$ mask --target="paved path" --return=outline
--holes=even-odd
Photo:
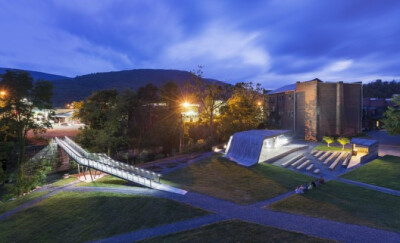
[[[366,188],[384,193],[391,194],[391,195],[400,196],[400,191],[395,190],[387,188],[377,186],[369,184],[351,180],[342,178],[338,178],[334,180],[336,180],[344,183],[353,185]]]
[[[162,173],[163,175],[182,168],[206,158],[210,157],[214,152],[206,152],[201,155],[193,159],[189,160],[189,161],[178,166],[172,168],[168,168],[164,169]]]
[[[275,202],[279,201],[288,197],[295,194],[294,190],[280,195],[276,197],[263,201],[255,203],[249,206],[257,207],[258,208],[267,206]]]
[[[77,188],[67,188],[67,190],[78,191],[101,191],[131,194],[136,194],[156,196],[171,199],[179,202],[188,204],[216,214],[224,218],[231,219],[238,219],[240,220],[278,228],[291,231],[300,232],[305,234],[323,238],[346,242],[400,242],[400,235],[399,233],[382,230],[369,227],[349,224],[306,216],[280,212],[276,212],[255,207],[251,205],[240,205],[194,192],[190,192],[185,195],[179,195],[159,191],[149,192],[152,190],[147,191],[131,190],[132,189],[83,187]]]
[[[180,221],[178,222],[165,225],[158,226],[153,228],[145,229],[123,234],[104,239],[95,242],[108,242],[112,243],[113,242],[117,243],[124,242],[133,242],[155,237],[174,233],[198,228],[203,226],[225,220],[225,218],[218,215],[210,215],[187,220]]]
[[[64,186],[55,188],[51,191],[51,188],[50,190],[51,192],[33,200],[30,201],[11,210],[1,215],[0,216],[0,221],[1,221],[10,216],[27,208],[59,192],[65,189],[66,188],[70,187],[70,186],[80,182],[81,181],[74,181]],[[47,190],[47,188],[45,189],[40,189],[37,191],[43,191]]]

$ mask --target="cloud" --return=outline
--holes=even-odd
[[[160,68],[192,70],[199,65],[204,65],[205,76],[230,82],[247,81],[261,82],[264,86],[272,88],[285,84],[318,77],[324,80],[341,80],[345,81],[360,80],[368,81],[377,78],[400,78],[400,46],[397,42],[400,37],[400,1],[388,0],[384,2],[355,0],[319,1],[315,0],[259,1],[244,2],[236,1],[183,1],[173,0],[169,1],[153,0],[143,1],[103,0],[38,1],[16,0],[10,1],[0,0],[0,27],[2,34],[0,49],[0,66],[29,69],[71,76],[95,72],[140,68]]]
[[[353,60],[340,60],[342,61],[337,61],[331,64],[324,69],[327,71],[332,72],[336,72],[343,71],[347,69],[353,64]]]
[[[162,56],[162,62],[167,63],[172,63],[178,66],[183,66],[182,64],[188,64],[195,68],[198,65],[205,65],[207,73],[212,73],[218,70],[225,70],[232,73],[232,76],[236,75],[236,79],[247,78],[254,75],[253,71],[262,72],[267,72],[270,66],[270,57],[268,53],[260,42],[260,33],[256,32],[247,32],[236,29],[229,28],[227,24],[214,24],[214,23],[204,29],[204,31],[198,34],[185,39],[172,45],[167,48]]]

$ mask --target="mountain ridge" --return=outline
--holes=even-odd
[[[128,70],[105,72],[100,72],[82,75],[71,78],[66,77],[66,78],[47,80],[52,82],[54,87],[53,102],[53,107],[63,107],[69,102],[82,100],[89,96],[95,91],[109,89],[116,89],[120,91],[127,89],[131,89],[137,91],[138,88],[150,83],[158,87],[171,80],[181,86],[187,82],[193,80],[193,75],[191,72],[179,70],[161,69],[131,69],[133,70]],[[227,85],[227,83],[214,79],[205,78],[205,82],[213,82],[220,85]],[[16,69],[7,68],[14,71]],[[32,72],[39,73],[34,71],[27,71]]]
[[[30,73],[33,79],[36,80],[41,79],[51,81],[62,79],[69,79],[71,78],[66,76],[60,75],[47,73],[43,72],[28,70],[19,69],[15,68],[8,68],[0,67],[0,75],[4,74],[7,71],[5,70],[16,71],[24,71]]]

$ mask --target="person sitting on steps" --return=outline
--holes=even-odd
[[[302,184],[299,188],[302,194],[303,192],[304,194],[304,188]]]
[[[304,191],[308,191],[309,185],[307,182],[304,187]]]
[[[311,181],[311,184],[315,189],[317,185],[316,185],[315,181]]]

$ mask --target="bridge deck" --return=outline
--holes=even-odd
[[[186,194],[187,191],[167,185],[160,183],[160,174],[155,173],[151,171],[145,170],[122,162],[116,161],[104,154],[90,153],[85,150],[73,141],[66,136],[65,139],[61,139],[57,138],[55,140],[58,146],[62,148],[71,158],[79,164],[84,166],[89,167],[120,178],[129,181],[148,187],[156,189],[175,193],[180,194]]]

